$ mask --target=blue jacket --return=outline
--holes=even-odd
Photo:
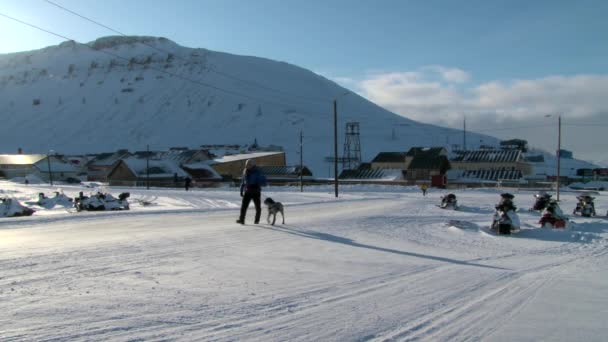
[[[254,167],[250,169],[245,171],[243,175],[240,189],[241,193],[248,190],[255,190],[260,191],[262,186],[266,186],[266,177],[258,167],[254,165]]]

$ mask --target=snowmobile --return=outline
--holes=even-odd
[[[578,202],[575,209],[573,211],[573,215],[580,215],[584,217],[590,217],[596,215],[595,207],[593,202],[594,198],[588,194],[584,194],[577,196]]]
[[[548,204],[551,199],[551,195],[544,192],[540,192],[536,194],[533,196],[537,199],[536,200],[531,210],[534,211],[542,211],[546,208]]]
[[[50,209],[56,206],[71,207],[73,206],[73,199],[67,196],[63,192],[55,191],[53,197],[48,197],[42,192],[38,194],[38,200],[36,201],[25,202],[30,205],[35,205],[49,209]]]
[[[564,215],[557,202],[557,201],[552,199],[548,202],[547,206],[543,212],[541,218],[539,222],[542,228],[567,228],[568,218]]]
[[[504,234],[506,235],[520,231],[520,221],[518,216],[515,212],[517,208],[514,206],[513,201],[514,195],[507,193],[502,193],[500,202],[495,206],[495,210],[496,209],[491,227],[497,234]]]
[[[455,194],[450,193],[450,194],[441,197],[442,199],[441,203],[439,207],[443,209],[457,209],[457,200]]]
[[[31,216],[35,211],[32,209],[24,206],[20,204],[17,200],[10,198],[0,198],[0,217],[8,217],[27,216]]]
[[[87,210],[88,211],[124,210],[129,210],[129,204],[127,198],[131,195],[127,192],[121,193],[117,199],[112,194],[99,192],[91,197],[84,196],[82,191],[80,192],[78,197],[74,200],[74,205],[77,211]]]

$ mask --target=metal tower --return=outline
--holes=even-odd
[[[361,162],[360,132],[359,126],[359,122],[347,122],[346,125],[345,141],[344,146],[344,151],[342,160],[343,164],[343,170],[354,170],[358,168]]]

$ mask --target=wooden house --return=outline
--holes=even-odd
[[[60,155],[32,154],[16,154],[12,155],[6,154],[0,156],[0,171],[4,177],[8,179],[19,178],[25,178],[29,176],[33,176],[45,181],[50,181],[51,177],[55,181],[64,181],[77,180],[79,170],[69,163]]]
[[[119,160],[129,157],[133,155],[127,150],[119,150],[116,152],[108,153],[104,153],[93,155],[91,160],[87,164],[87,179],[90,181],[107,181],[107,177],[110,171],[115,167]]]
[[[248,159],[252,159],[255,160],[257,166],[263,167],[266,166],[286,166],[286,161],[285,152],[258,152],[254,153],[250,153],[230,155],[215,159],[208,164],[223,177],[229,179],[240,179],[242,175],[245,164]]]
[[[447,155],[447,150],[442,147],[412,147],[406,154],[405,158],[406,170],[406,180],[413,181],[424,181],[431,182],[434,178],[437,179],[445,175],[447,171],[451,168],[450,162]],[[440,182],[436,185],[443,186],[445,182]]]
[[[145,186],[148,184],[155,187],[172,187],[180,185],[189,174],[184,171],[178,164],[171,160],[148,159],[133,157],[118,160],[107,175],[107,180],[111,186]]]
[[[371,169],[392,169],[405,170],[407,169],[406,156],[406,152],[379,152],[376,156],[371,163]]]

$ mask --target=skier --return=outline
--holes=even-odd
[[[243,172],[240,190],[240,194],[242,198],[242,202],[239,219],[235,222],[242,224],[245,223],[246,212],[251,201],[253,199],[256,211],[254,223],[258,225],[261,214],[261,187],[266,185],[266,178],[260,169],[257,167],[254,159],[247,159]]]

